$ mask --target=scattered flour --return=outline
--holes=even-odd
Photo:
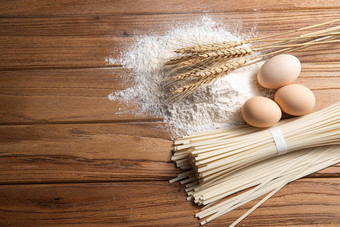
[[[120,62],[113,58],[106,58],[105,60],[107,63],[108,61],[110,65],[118,64]]]
[[[122,53],[119,61],[124,67],[132,69],[134,76],[134,85],[126,90],[115,92],[109,95],[109,100],[133,100],[141,104],[140,110],[136,110],[135,114],[142,113],[146,113],[151,114],[156,117],[160,117],[170,124],[175,135],[181,135],[192,132],[222,127],[243,122],[240,111],[242,104],[249,98],[258,95],[270,96],[270,92],[259,87],[256,81],[256,74],[262,63],[239,69],[218,80],[214,83],[202,88],[192,95],[173,104],[162,105],[162,99],[165,95],[162,88],[164,83],[162,80],[166,76],[162,69],[163,65],[167,60],[175,55],[174,50],[180,47],[199,44],[235,40],[243,40],[248,38],[253,34],[241,34],[239,31],[240,27],[232,28],[227,28],[219,23],[207,17],[203,17],[200,21],[190,24],[178,26],[170,31],[163,35],[158,35],[140,36],[130,48]],[[116,59],[108,59],[107,61],[116,63]]]

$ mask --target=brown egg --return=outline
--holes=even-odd
[[[315,106],[315,97],[312,91],[306,87],[302,85],[298,84],[293,84],[282,87],[276,93],[274,97],[275,102],[279,105],[283,112],[295,116],[299,116],[312,112]]]
[[[273,125],[279,121],[281,117],[281,111],[278,105],[272,100],[268,98],[267,98],[259,96],[248,99],[245,103],[244,103],[241,110],[242,110],[242,114],[243,118],[248,124],[253,126],[256,127],[264,128],[269,127]]]
[[[299,60],[295,56],[287,54],[282,54],[273,57],[266,62],[264,64],[259,71],[257,75],[258,81],[263,87],[273,89],[279,88],[286,85],[291,84],[297,79],[301,71],[301,64]]]

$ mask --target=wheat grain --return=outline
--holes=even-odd
[[[165,64],[166,65],[175,65],[179,63],[190,59],[193,58],[197,57],[197,55],[185,55],[183,56],[182,56],[168,60]]]
[[[224,57],[222,58],[239,57],[249,55],[254,53],[254,51],[249,47],[234,47],[230,48],[222,50],[210,51],[197,55],[203,58],[219,58]]]
[[[179,63],[177,67],[178,68],[189,66],[188,68],[177,75],[176,75],[172,77],[172,80],[181,80],[189,78],[195,76],[198,72],[202,71],[211,65],[220,61],[225,60],[232,57],[237,58],[235,57],[240,57],[248,55],[253,54],[254,51],[251,48],[247,47],[236,47],[234,48],[229,48],[225,50],[223,50],[213,51],[198,55],[198,58],[193,58],[189,60]]]
[[[204,64],[204,62],[208,59],[213,61],[217,61],[220,59],[224,59],[235,58],[253,54],[254,52],[251,48],[247,47],[232,47],[227,49],[221,50],[211,51],[200,54],[196,54],[183,56],[179,58],[170,60],[168,63],[165,64],[172,65],[177,64],[176,68],[177,67],[183,67],[191,65]]]
[[[229,72],[234,70],[246,63],[248,61],[245,59],[238,59],[233,61],[225,63],[216,67],[210,68],[201,72],[199,72],[194,75],[196,78],[191,84],[185,85],[178,88],[173,91],[173,93],[183,93],[195,90],[202,85],[210,83],[213,81]]]
[[[178,67],[182,67],[191,66],[199,64],[201,64],[203,60],[204,61],[207,59],[201,56],[195,55],[194,56],[186,60],[182,61],[179,64],[178,62]]]
[[[200,67],[191,69],[189,71],[182,73],[179,74],[172,77],[172,80],[181,80],[189,78],[193,76],[197,73],[200,72],[200,71],[205,69],[207,67],[201,66]]]
[[[184,54],[185,53],[196,53],[208,51],[214,51],[222,49],[225,49],[242,45],[246,42],[242,41],[226,41],[228,42],[215,43],[211,44],[197,45],[189,47],[177,49],[175,52]]]
[[[216,67],[211,68],[207,70],[196,73],[195,76],[200,78],[215,77],[220,74],[223,73],[228,73],[236,69],[247,62],[247,59],[238,59],[233,61],[224,63]]]

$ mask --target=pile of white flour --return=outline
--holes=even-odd
[[[214,83],[198,90],[194,95],[185,98],[173,104],[162,105],[162,97],[165,95],[161,88],[164,86],[164,78],[166,75],[162,69],[165,62],[170,58],[175,56],[174,50],[183,47],[198,44],[236,40],[246,40],[251,34],[242,35],[238,32],[239,27],[232,29],[204,16],[201,20],[190,24],[178,26],[163,35],[158,35],[140,36],[130,48],[122,53],[119,61],[124,67],[132,69],[134,76],[134,85],[126,90],[115,92],[109,95],[109,99],[114,100],[118,99],[128,101],[133,100],[140,103],[141,109],[137,110],[135,114],[144,113],[152,114],[156,117],[160,117],[170,124],[175,135],[182,135],[187,133],[209,129],[218,128],[229,125],[243,122],[240,109],[243,103],[249,98],[258,95],[269,96],[268,91],[261,89],[256,82],[256,74],[261,64],[258,64],[239,69],[218,80]],[[116,59],[108,59],[109,62],[116,62]]]

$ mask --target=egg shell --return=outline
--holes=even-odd
[[[257,75],[258,82],[265,88],[275,89],[294,83],[298,77],[301,71],[301,64],[298,58],[292,55],[286,54],[282,54],[273,57],[263,64],[259,71]]]
[[[295,116],[299,116],[312,112],[315,106],[315,101],[316,103],[315,97],[312,91],[306,87],[302,85],[298,84],[293,84],[282,87],[276,93],[274,97],[275,102],[279,105],[283,112]]]
[[[273,126],[276,123],[281,119],[281,115],[282,113],[278,105],[272,100],[268,98],[259,96],[257,96],[247,100],[243,105],[241,110],[243,118],[248,124],[253,126],[256,127],[264,128]]]

